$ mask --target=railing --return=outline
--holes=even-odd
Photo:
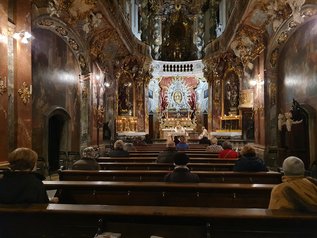
[[[167,75],[173,75],[186,76],[188,75],[203,76],[203,70],[204,66],[201,60],[197,60],[195,61],[178,62],[162,61],[153,61],[152,65],[153,69],[153,75],[160,75],[158,76]]]

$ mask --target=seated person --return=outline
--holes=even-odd
[[[202,139],[204,137],[208,138],[208,131],[207,130],[203,125],[202,129],[202,133],[199,135],[198,139]]]
[[[219,154],[218,158],[225,158],[223,159],[230,158],[228,159],[233,158],[237,158],[239,157],[239,153],[233,150],[232,149],[232,144],[228,141],[224,141],[223,146],[222,144],[223,149]]]
[[[179,138],[180,142],[176,145],[176,149],[179,150],[187,150],[189,149],[189,145],[186,143],[186,139],[185,136],[180,136]]]
[[[215,137],[214,136],[211,140],[211,145],[207,146],[206,151],[210,152],[217,153],[221,152],[223,150],[222,146],[218,145],[218,139]]]
[[[269,209],[291,209],[310,212],[317,212],[317,183],[315,179],[309,178],[305,178],[304,174],[305,170],[304,164],[302,160],[294,156],[290,156],[284,160],[282,167],[283,167],[284,175],[282,178],[282,183],[274,186],[272,190],[271,195],[269,206]]]
[[[153,142],[150,135],[148,134],[146,134],[144,140],[145,143],[148,144],[153,144]]]
[[[209,138],[204,136],[199,140],[199,144],[211,145],[211,141],[208,139]]]
[[[136,151],[136,149],[134,145],[132,144],[134,143],[124,143],[123,149],[126,151],[130,152],[131,151]]]
[[[72,170],[100,170],[100,166],[98,162],[97,163],[96,158],[98,155],[94,148],[92,147],[86,147],[82,152],[82,158],[74,163],[72,167]]]
[[[199,178],[197,174],[192,174],[187,166],[187,165],[189,161],[189,156],[184,153],[180,152],[176,152],[173,158],[175,166],[174,170],[166,175],[165,174],[164,181],[167,182],[199,182]]]
[[[173,140],[176,146],[180,141],[177,136],[174,136],[174,140]]]
[[[242,148],[241,155],[241,156],[233,168],[234,172],[235,171],[243,172],[241,171],[249,172],[253,172],[268,171],[268,170],[263,160],[257,157],[256,154],[254,147],[249,144],[247,144]]]
[[[8,160],[11,171],[5,172],[3,177],[0,181],[0,203],[12,204],[31,203],[48,203],[49,201],[45,188],[42,182],[45,178],[35,172],[38,156],[36,152],[28,148],[18,148],[9,154]]]
[[[158,154],[158,157],[156,161],[158,163],[173,163],[174,161],[173,157],[177,151],[175,145],[176,144],[172,141],[167,141],[166,145],[166,149]]]
[[[129,157],[129,152],[124,150],[123,148],[124,144],[125,143],[121,140],[117,140],[114,144],[114,149],[109,151],[109,156],[112,157]]]

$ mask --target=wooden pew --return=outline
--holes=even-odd
[[[169,238],[204,238],[208,237],[219,238],[226,238],[230,237],[239,238],[280,238],[317,237],[317,231],[314,227],[317,223],[317,215],[290,211],[261,209],[219,208],[181,207],[147,206],[80,205],[70,204],[33,204],[28,205],[0,205],[0,238],[14,238],[18,237],[31,238],[53,237],[58,238],[73,237],[80,238],[94,237],[98,230],[121,233],[123,238],[148,238],[153,235]]]
[[[121,233],[123,238],[148,238],[153,235],[169,238],[204,238],[208,237],[225,238],[229,237],[242,238],[280,238],[317,237],[315,226],[317,222],[317,215],[290,211],[261,209],[219,208],[179,207],[143,206],[121,206],[58,204],[37,204],[32,205],[0,205],[0,238],[14,238],[18,237],[31,238],[53,237],[58,238],[74,237],[78,238],[85,237],[94,237],[98,230]]]
[[[138,152],[139,151],[157,150],[157,151],[166,149],[166,143],[164,144],[154,144],[142,145],[138,145],[134,146]],[[189,147],[189,150],[198,150],[202,151],[206,150],[207,145],[205,144],[196,144],[188,143]]]
[[[62,181],[142,181],[147,182],[151,181],[156,182],[163,181],[164,176],[171,171],[153,170],[111,170],[90,171],[78,170],[60,170],[59,173],[59,179]],[[221,171],[195,171],[194,173],[198,175],[201,182],[212,183],[257,183],[276,184],[281,183],[281,173],[275,172],[243,172]]]
[[[99,162],[99,164],[102,170],[171,170],[175,169],[173,164],[161,163],[147,163],[125,162]],[[199,171],[197,170],[204,171],[232,171],[233,169],[234,163],[189,163],[188,166],[192,171]]]
[[[191,158],[218,158],[218,154],[217,153],[203,152],[196,152],[182,151],[180,152],[184,152]],[[157,157],[159,153],[159,152],[163,151],[162,149],[161,151],[143,152],[129,152],[131,158],[132,157],[145,157],[143,156],[150,157]]]
[[[157,156],[153,156],[147,157],[149,156],[144,156],[142,157],[101,157],[97,158],[97,161],[100,162],[133,162],[135,163],[139,162],[144,163],[155,163],[157,158]],[[209,158],[190,158],[190,163],[233,163],[237,161],[237,159],[235,158],[229,159]]]
[[[272,184],[241,184],[219,183],[213,183],[209,184],[205,183],[176,183],[154,182],[135,182],[75,181],[43,181],[47,190],[58,189],[58,196],[61,203],[74,204],[94,204],[117,205],[136,205],[159,206],[190,206],[209,207],[264,208],[268,207],[271,191],[274,185]]]

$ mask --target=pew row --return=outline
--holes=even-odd
[[[59,173],[59,180],[64,181],[142,181],[146,182],[150,181],[155,182],[163,181],[164,176],[171,171],[155,170],[102,170],[98,171],[76,170],[60,170]],[[244,172],[222,171],[195,171],[194,173],[198,175],[200,179],[200,182],[213,183],[253,183],[276,184],[281,183],[281,173],[275,172]]]
[[[317,220],[317,214],[307,214],[294,211],[272,210],[265,209],[215,208],[185,207],[143,206],[83,205],[68,204],[4,205],[0,204],[0,238],[14,238],[18,237],[31,238],[49,237],[53,238],[77,237],[94,237],[98,230],[100,233],[106,231],[121,233],[123,238],[148,238],[152,235],[168,238],[204,238],[208,237],[219,238],[233,237],[238,238],[284,238],[317,237],[317,231],[315,227]]]
[[[125,162],[99,162],[99,164],[102,170],[171,170],[175,169],[173,164],[161,163],[147,163]],[[187,166],[193,171],[232,171],[233,169],[234,163],[189,163]]]
[[[157,156],[145,156],[141,157],[101,157],[97,158],[97,161],[100,162],[131,162],[138,163],[136,162],[147,163],[155,163],[157,159]],[[220,159],[218,158],[204,158],[199,157],[195,158],[190,158],[190,163],[233,163],[237,161],[237,159],[235,158]]]
[[[271,191],[274,185],[272,184],[246,184],[212,183],[214,184],[200,183],[196,184],[190,183],[180,183],[150,182],[132,182],[86,181],[43,181],[47,190],[53,190],[57,189],[57,195],[61,203],[72,204],[93,204],[116,205],[136,205],[159,206],[183,206],[216,207],[257,208],[267,208],[268,206]]]
[[[218,154],[207,152],[197,152],[183,151],[179,151],[185,153],[191,158],[218,158]],[[145,157],[143,156],[150,157],[157,157],[159,153],[159,152],[163,151],[162,149],[161,151],[145,152],[129,152],[131,158],[132,157]]]

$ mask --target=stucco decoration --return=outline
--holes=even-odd
[[[160,90],[159,83],[159,79],[151,79],[149,83],[148,92],[148,112],[153,113],[157,111],[158,110],[159,102],[159,94]]]
[[[87,74],[90,71],[88,62],[90,61],[88,57],[86,55],[83,44],[78,38],[76,34],[70,29],[66,27],[66,24],[58,19],[50,18],[47,16],[37,17],[33,22],[33,27],[36,27],[49,30],[60,36],[66,43],[70,48],[75,56],[79,65],[80,65],[81,73],[83,75]]]
[[[195,91],[196,91],[197,99],[197,110],[203,112],[208,112],[208,102],[209,94],[208,87],[208,83],[205,78],[200,78],[199,81],[198,85]]]

